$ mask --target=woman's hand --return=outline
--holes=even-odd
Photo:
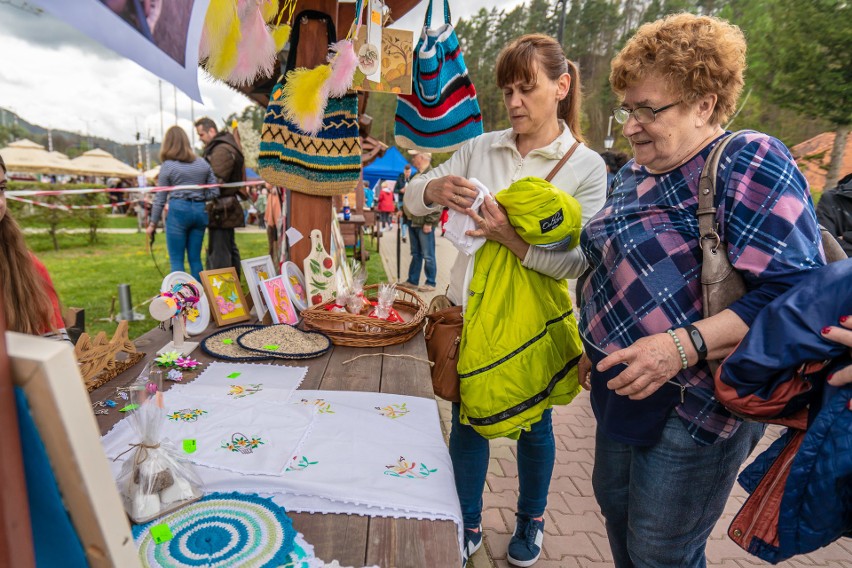
[[[666,333],[659,333],[638,340],[630,346],[610,354],[598,363],[597,370],[603,372],[618,364],[626,364],[627,368],[607,383],[607,387],[620,395],[627,396],[633,400],[640,400],[648,397],[679,372],[682,368],[679,353],[671,337]]]
[[[578,363],[578,380],[583,389],[590,391],[591,389],[591,369],[592,363],[586,353],[583,353]]]
[[[156,231],[156,226],[152,224],[149,224],[146,228],[146,233],[150,240],[151,235]]]
[[[461,213],[465,213],[467,209],[471,207],[475,199],[478,195],[478,192],[473,184],[465,178],[458,176],[451,175],[432,180],[428,183],[424,191],[424,203],[436,203],[450,208]]]
[[[841,327],[831,326],[823,328],[822,332],[822,336],[829,340],[848,346],[852,352],[852,315],[841,317],[839,322]],[[852,364],[839,371],[831,375],[828,379],[828,383],[833,386],[841,386],[847,384],[852,383]]]
[[[492,196],[488,196],[484,200],[479,209],[479,213],[469,209],[465,211],[474,221],[478,228],[475,230],[465,232],[468,236],[479,237],[483,237],[487,239],[496,241],[507,246],[514,241],[520,240],[519,236],[509,222],[508,217],[505,211],[496,201]]]

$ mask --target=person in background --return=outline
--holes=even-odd
[[[601,154],[607,169],[607,186],[610,186],[615,176],[626,163],[629,159],[627,155],[621,152],[616,152],[609,150],[607,150],[601,153]]]
[[[6,195],[7,184],[5,163],[0,155],[0,276],[3,314],[7,330],[25,334],[38,335],[60,340],[69,340],[62,316],[58,297],[46,267],[27,249],[23,232],[8,210]]]
[[[399,221],[401,233],[401,238],[402,242],[406,242],[411,222],[410,218],[407,216],[403,206],[403,202],[405,193],[405,189],[412,176],[412,166],[406,163],[402,173],[397,177],[396,186],[394,190],[396,203],[399,216]],[[416,152],[409,150],[410,154]]]
[[[838,241],[848,256],[852,257],[852,172],[839,181],[837,187],[824,192],[816,208],[817,217],[821,225],[827,229]]]
[[[379,180],[380,189],[378,196],[378,203],[377,207],[380,218],[381,231],[385,231],[389,230],[391,222],[391,216],[395,210],[394,195],[391,188],[392,182]]]
[[[369,210],[372,209],[375,199],[375,189],[362,181],[360,181],[362,188],[363,186],[364,196],[364,207]]]
[[[581,92],[579,70],[565,55],[561,45],[550,36],[532,33],[514,40],[497,56],[496,77],[512,128],[480,135],[459,148],[447,162],[409,181],[404,203],[413,215],[439,214],[444,206],[469,215],[479,227],[468,235],[496,241],[522,261],[522,267],[558,280],[580,277],[588,265],[579,247],[550,249],[528,244],[509,222],[507,215],[494,199],[486,198],[478,215],[469,210],[479,193],[469,178],[475,178],[496,194],[525,177],[545,178],[573,147],[575,151],[552,179],[552,186],[574,198],[581,206],[583,224],[604,204],[606,172],[602,157],[582,143],[580,119]],[[515,383],[505,388],[533,399],[543,395],[547,401],[538,421],[519,435],[517,446],[519,486],[515,531],[508,544],[507,561],[514,566],[532,566],[541,555],[548,492],[555,459],[555,440],[552,427],[552,391],[569,401],[575,388],[566,381],[546,376],[553,381],[550,391],[529,392],[544,378],[518,376]],[[465,560],[482,545],[482,496],[489,460],[489,442],[468,423],[461,423],[460,404],[453,403],[450,450],[463,518],[463,553]],[[451,270],[448,298],[455,305],[464,305],[471,289],[465,286],[465,274],[475,269],[474,257],[460,252]],[[524,306],[500,304],[500,298],[489,298],[489,309],[504,315],[508,327],[525,317]]]
[[[437,268],[435,246],[435,230],[440,222],[441,212],[432,212],[426,215],[416,216],[410,214],[402,204],[401,209],[402,219],[407,219],[410,226],[411,241],[410,246],[411,259],[409,269],[408,277],[404,285],[426,292],[434,291],[436,286]],[[431,154],[425,152],[415,154],[412,159],[419,176],[425,173],[431,168]],[[425,270],[425,282],[424,286],[419,286],[421,270]],[[410,173],[410,168],[406,167]]]
[[[245,226],[245,214],[240,203],[240,197],[247,199],[248,193],[241,187],[221,187],[218,199],[211,203],[206,265],[207,270],[234,267],[239,275],[241,270],[240,253],[235,240],[234,228]],[[210,165],[219,183],[231,183],[244,181],[244,158],[241,150],[233,135],[228,132],[219,132],[215,122],[209,118],[203,117],[196,121],[195,126],[199,138],[205,145],[203,155]]]
[[[185,270],[185,256],[188,260],[191,275],[200,282],[200,273],[203,269],[201,251],[205,230],[208,224],[206,203],[219,195],[219,187],[203,189],[181,189],[168,192],[164,191],[156,193],[150,220],[146,232],[150,239],[155,232],[168,200],[169,212],[165,224],[166,242],[172,272]],[[196,155],[183,128],[173,126],[166,131],[160,151],[161,166],[158,178],[158,186],[206,185],[218,183],[209,163]]]
[[[729,135],[722,127],[735,110],[744,82],[746,42],[741,29],[719,18],[681,13],[642,25],[611,63],[610,83],[621,103],[613,112],[632,148],[634,158],[616,173],[604,205],[583,228],[581,244],[592,270],[582,289],[579,326],[586,352],[579,364],[581,382],[589,389],[597,425],[593,479],[594,494],[602,510],[615,567],[697,568],[706,566],[705,550],[708,537],[722,513],[740,467],[761,438],[765,426],[736,418],[716,400],[709,360],[722,359],[734,350],[761,309],[825,261],[808,185],[787,148],[776,138],[751,130],[731,140],[719,162],[716,194],[718,230],[732,265],[744,278],[748,293],[715,316],[704,318],[701,279],[702,257],[697,216],[699,176],[712,149]]]
[[[268,242],[268,251],[273,260],[274,266],[279,267],[281,262],[280,237],[283,227],[283,217],[284,201],[282,189],[267,182],[264,184],[264,188],[267,193],[267,200],[264,218]]]
[[[267,205],[268,197],[268,190],[264,187],[258,192],[258,196],[255,202],[255,207],[257,211],[258,219],[258,227],[265,230],[265,213]]]

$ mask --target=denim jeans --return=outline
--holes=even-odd
[[[200,282],[199,274],[203,269],[201,258],[202,243],[208,222],[208,218],[204,202],[198,202],[176,199],[170,199],[168,203],[168,216],[165,224],[166,242],[170,261],[171,271],[185,271],[184,258],[187,257],[189,263],[191,275]]]
[[[490,454],[489,441],[481,436],[469,425],[462,425],[459,421],[460,404],[452,403],[452,427],[450,436],[449,449],[453,465],[455,481],[465,528],[478,528],[481,522],[482,498]],[[552,428],[552,410],[548,409],[543,414],[541,420],[532,426],[530,431],[522,432],[517,443],[517,454],[519,485],[517,512],[532,517],[538,517],[544,513],[555,459],[555,441]]]
[[[426,234],[422,226],[419,227],[411,226],[410,230],[411,236],[410,246],[411,250],[411,263],[409,268],[408,283],[416,286],[419,284],[421,269],[425,263],[425,269],[426,285],[435,286],[436,282],[437,269],[435,253],[435,229]]]
[[[400,215],[400,224],[401,238],[406,239],[408,235],[410,226],[411,227],[410,223],[404,215]]]
[[[741,465],[758,443],[764,431],[764,424],[743,422],[732,437],[711,446],[700,446],[695,443],[679,416],[673,411],[668,418],[660,441],[652,446],[633,446],[613,441],[599,430],[596,436],[595,461],[592,480],[595,495],[604,517],[615,566],[619,568],[702,568],[706,566],[705,549],[707,539],[722,513]]]

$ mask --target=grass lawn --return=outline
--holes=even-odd
[[[146,316],[146,320],[130,323],[130,337],[135,338],[150,330],[157,324],[149,315],[147,305],[139,305],[158,294],[162,278],[146,248],[144,234],[113,234],[99,233],[97,244],[88,247],[88,234],[64,234],[60,236],[61,251],[53,252],[49,236],[39,234],[27,235],[27,244],[47,266],[63,306],[85,308],[86,331],[93,335],[103,330],[111,336],[117,323],[99,320],[110,317],[111,310],[118,312],[118,284],[130,284],[133,303],[138,306],[135,311]],[[249,233],[237,232],[236,239],[243,259],[267,255],[266,233]],[[380,256],[372,249],[367,266],[369,277],[368,284],[386,280]],[[154,247],[155,259],[165,274],[170,272],[164,234],[158,232]],[[243,281],[243,291],[248,290]]]

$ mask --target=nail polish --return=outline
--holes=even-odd
[[[832,374],[828,375],[826,379],[826,382],[830,384],[831,384],[831,381],[834,376],[833,372]]]
[[[839,318],[839,322],[842,323],[846,322],[849,316],[842,316]]]
[[[831,328],[829,327],[823,327],[821,331],[822,334],[828,334],[831,330]]]

